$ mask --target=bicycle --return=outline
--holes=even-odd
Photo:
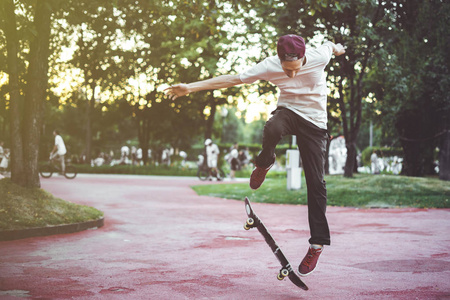
[[[40,167],[40,172],[39,170],[40,175],[44,178],[50,178],[53,174],[57,172],[61,173],[61,167],[56,164],[55,163],[55,159],[49,159],[49,161]],[[76,167],[70,164],[66,163],[64,176],[68,179],[73,179],[77,176],[77,171]]]
[[[197,177],[202,181],[206,181],[208,178],[213,177],[217,177],[217,175],[215,170],[211,170],[209,167],[200,165],[197,172]],[[226,173],[219,167],[217,167],[217,168],[219,172],[219,180],[223,180],[226,176]]]

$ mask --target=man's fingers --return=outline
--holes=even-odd
[[[163,90],[168,98],[171,100],[174,100],[176,97],[176,95],[173,89],[173,86],[170,86],[168,87]]]
[[[170,100],[175,100],[178,96],[176,94],[172,93],[173,94],[169,94],[168,97]]]

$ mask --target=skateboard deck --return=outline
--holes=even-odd
[[[277,276],[278,280],[282,280],[286,277],[289,278],[291,282],[300,288],[305,290],[309,290],[307,286],[299,277],[295,272],[287,259],[263,223],[253,210],[249,200],[246,196],[245,201],[245,207],[248,218],[243,228],[246,230],[256,227],[261,234],[264,238],[266,242],[270,247],[272,251],[277,258],[281,265],[281,268]]]

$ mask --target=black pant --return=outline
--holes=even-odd
[[[256,164],[260,167],[267,167],[272,164],[276,146],[285,135],[296,135],[304,170],[307,188],[308,211],[308,215],[311,237],[309,241],[311,244],[330,245],[330,236],[328,224],[325,213],[327,201],[326,183],[324,179],[324,168],[326,156],[326,148],[328,137],[327,130],[320,128],[288,109],[279,107],[273,114],[274,114],[265,124],[263,136],[262,150],[256,159]]]

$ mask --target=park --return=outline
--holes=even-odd
[[[0,9],[0,298],[91,299],[244,299],[313,298],[348,299],[443,299],[450,296],[449,214],[450,210],[450,111],[448,57],[450,5],[444,1],[311,1],[307,0],[241,1],[189,1],[121,0],[115,1],[3,0]],[[296,269],[309,243],[325,251],[315,273],[303,278],[310,289],[303,292],[287,280],[277,281],[279,265],[256,230],[245,231],[244,197],[248,197]],[[313,242],[313,200],[320,194],[326,210],[332,242]],[[269,152],[267,147],[276,124],[289,118],[289,125]],[[260,68],[274,62],[277,67]],[[315,64],[326,58],[324,65]]]

